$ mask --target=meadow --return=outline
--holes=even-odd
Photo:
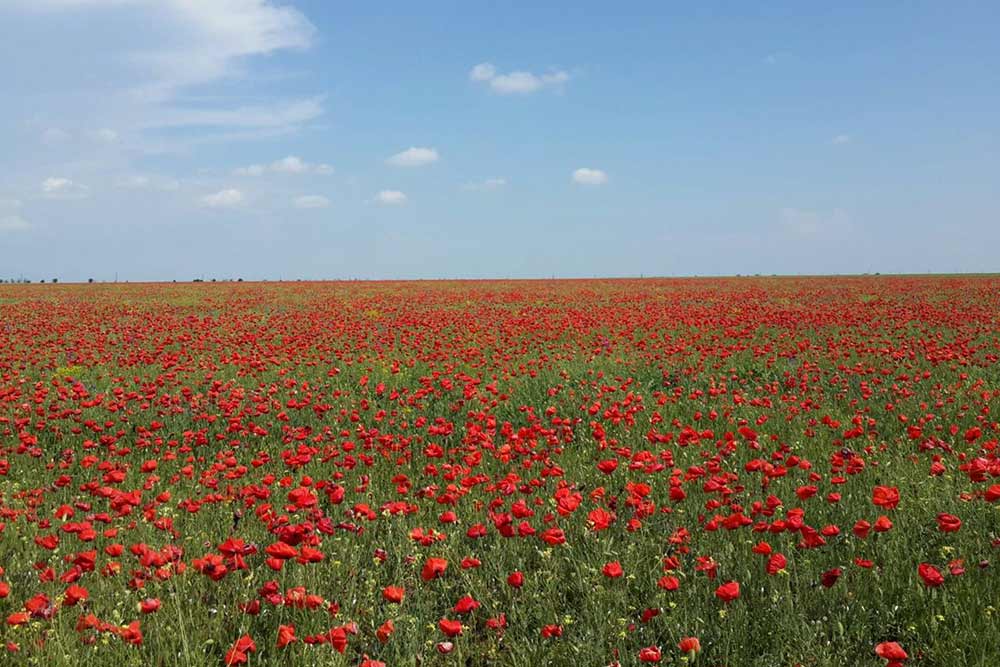
[[[0,665],[424,665],[983,666],[1000,664],[1000,278],[986,276],[856,277],[532,281],[0,285]]]

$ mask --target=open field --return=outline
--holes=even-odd
[[[868,665],[1000,665],[1000,278],[955,276],[478,282],[0,285],[0,604],[5,664],[54,665],[409,665]]]

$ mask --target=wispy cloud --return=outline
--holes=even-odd
[[[434,148],[416,147],[411,147],[388,158],[385,163],[393,166],[402,167],[419,167],[431,164],[439,160],[439,154]]]
[[[117,132],[109,128],[102,128],[89,133],[90,138],[96,141],[106,143],[114,143],[118,141],[119,137]]]
[[[492,63],[484,62],[473,67],[469,73],[470,80],[480,83],[485,83],[493,92],[504,95],[511,94],[528,94],[536,92],[544,88],[558,88],[570,80],[570,74],[564,70],[553,68],[539,75],[529,71],[512,71],[508,73],[501,73]]]
[[[396,190],[381,190],[375,197],[375,201],[380,204],[394,206],[405,204],[407,200],[407,196],[403,192]]]
[[[114,187],[125,190],[149,190],[172,191],[179,189],[181,183],[171,178],[167,178],[156,176],[153,177],[142,174],[125,174],[114,180]]]
[[[272,162],[268,165],[256,164],[236,168],[232,173],[237,176],[260,176],[268,172],[288,174],[307,174],[328,175],[334,172],[333,166],[324,163],[316,164],[309,163],[297,156],[288,156]]]
[[[603,185],[607,183],[608,177],[606,173],[599,169],[587,168],[583,167],[578,169],[573,172],[572,177],[573,182],[578,184],[592,186]]]
[[[310,165],[297,156],[289,156],[276,161],[271,166],[271,170],[276,172],[283,173],[300,174],[310,171]]]
[[[204,196],[200,200],[203,205],[210,208],[234,208],[242,205],[245,201],[245,195],[238,189],[230,188],[221,190],[215,193]]]
[[[72,137],[68,132],[60,128],[47,128],[42,134],[41,139],[42,143],[51,146],[57,145],[66,142]]]
[[[52,176],[45,179],[40,186],[44,197],[51,199],[61,199],[65,200],[86,198],[89,194],[89,190],[87,186],[75,182],[69,178]]]
[[[293,207],[301,209],[313,209],[326,208],[330,206],[330,200],[324,196],[316,195],[307,195],[298,197],[293,200]]]
[[[259,164],[255,164],[237,168],[233,170],[233,174],[237,176],[258,176],[262,175],[266,172],[267,168],[265,165]]]
[[[0,232],[14,232],[25,231],[31,228],[31,224],[19,215],[4,215],[0,214]]]
[[[137,98],[158,101],[172,98],[184,88],[229,77],[236,73],[242,60],[252,56],[267,55],[280,50],[308,48],[314,39],[315,28],[304,15],[293,7],[280,5],[268,0],[226,0],[222,1],[166,0],[133,0],[134,4],[141,4],[158,9],[181,34],[169,45],[133,54],[132,61],[150,70],[153,80],[135,88],[131,91]],[[90,0],[62,2],[66,4],[108,4]]]
[[[269,102],[248,106],[216,91],[211,105],[193,104],[190,95],[207,85],[237,79],[250,80],[253,59],[311,47],[317,30],[302,12],[279,0],[8,0],[11,11],[28,13],[40,21],[52,14],[72,18],[80,29],[67,34],[75,51],[91,55],[68,63],[64,75],[72,78],[83,63],[101,62],[103,66],[101,86],[87,84],[88,94],[96,101],[86,109],[91,116],[118,119],[116,125],[78,134],[107,143],[117,142],[122,130],[154,130],[174,128],[202,128],[202,134],[217,134],[226,129],[289,129],[298,127],[323,114],[322,97],[292,98],[274,95]],[[100,30],[88,30],[81,26],[101,25],[112,20],[118,29],[129,34],[129,39],[108,41]],[[69,95],[79,93],[66,93],[65,101],[46,115],[66,118],[65,127],[77,127]],[[66,131],[54,126],[42,138],[49,144],[68,140]],[[228,140],[240,139],[241,134],[226,134]],[[100,95],[90,90],[100,88]]]
[[[468,183],[462,186],[462,189],[468,191],[490,191],[499,189],[504,187],[508,184],[505,178],[490,178],[483,181]]]
[[[141,126],[146,129],[183,128],[187,127],[216,128],[220,127],[239,128],[281,128],[299,125],[317,118],[324,112],[320,97],[268,105],[246,106],[230,109],[211,109],[166,107],[151,115]]]

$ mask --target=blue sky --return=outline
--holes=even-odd
[[[526,2],[273,2],[265,0],[0,0],[0,277],[122,280],[506,277],[997,271],[1000,230],[1000,4],[988,2],[802,3]]]

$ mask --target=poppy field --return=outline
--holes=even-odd
[[[0,665],[455,665],[956,666],[1000,664],[1000,277],[868,277],[432,282],[0,285]]]

